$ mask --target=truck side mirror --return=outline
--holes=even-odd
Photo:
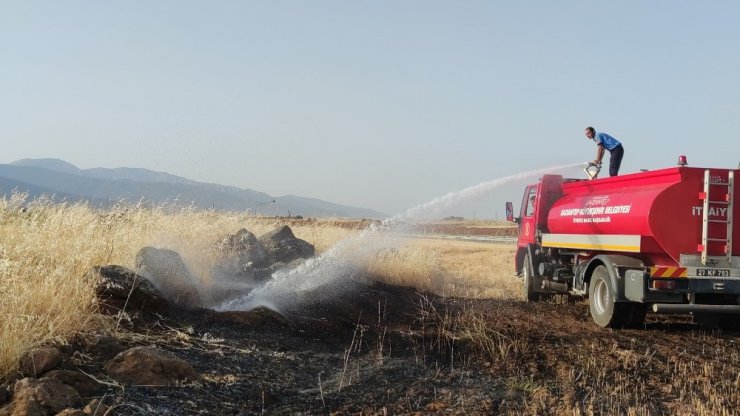
[[[506,220],[510,222],[514,222],[513,207],[513,203],[511,202],[506,202],[506,210],[505,208],[506,216]]]

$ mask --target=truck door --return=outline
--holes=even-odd
[[[521,208],[520,217],[518,245],[520,247],[525,247],[529,244],[536,242],[536,220],[535,211],[537,195],[537,184],[528,186],[525,190]]]

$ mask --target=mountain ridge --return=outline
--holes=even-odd
[[[0,192],[7,194],[14,189],[28,193],[32,197],[51,195],[69,202],[86,201],[102,206],[107,201],[138,203],[144,201],[156,204],[170,203],[191,204],[199,208],[232,211],[244,211],[261,215],[373,218],[385,218],[385,214],[369,209],[342,205],[314,198],[288,195],[274,197],[266,193],[255,190],[211,183],[199,182],[165,172],[130,167],[80,169],[71,163],[58,159],[23,159],[7,164],[0,164]]]

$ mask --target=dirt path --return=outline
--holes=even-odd
[[[428,413],[451,414],[562,414],[617,413],[654,414],[734,414],[740,406],[740,333],[704,332],[684,318],[660,318],[649,315],[645,328],[617,331],[598,328],[591,322],[585,304],[558,301],[531,305],[516,301],[478,301],[436,298],[400,288],[372,284],[342,297],[287,312],[285,317],[264,309],[247,313],[183,312],[158,322],[130,337],[130,345],[156,345],[188,361],[203,375],[203,382],[168,388],[110,387],[106,399],[120,415],[250,414],[367,414]],[[81,368],[93,374],[100,371],[100,363],[80,363]]]

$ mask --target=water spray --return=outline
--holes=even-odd
[[[266,284],[251,291],[245,295],[223,303],[214,309],[222,311],[246,311],[262,306],[278,311],[302,303],[302,297],[307,296],[312,292],[320,292],[321,297],[328,297],[341,293],[345,286],[337,284],[340,279],[344,282],[349,282],[362,277],[364,269],[361,263],[371,259],[380,249],[396,247],[401,244],[399,234],[406,228],[409,221],[432,217],[440,212],[485,194],[490,191],[507,184],[525,179],[580,166],[582,162],[519,173],[485,182],[448,194],[412,208],[403,213],[386,219],[365,229],[358,235],[342,240],[317,257],[308,260],[293,269],[276,271]]]

